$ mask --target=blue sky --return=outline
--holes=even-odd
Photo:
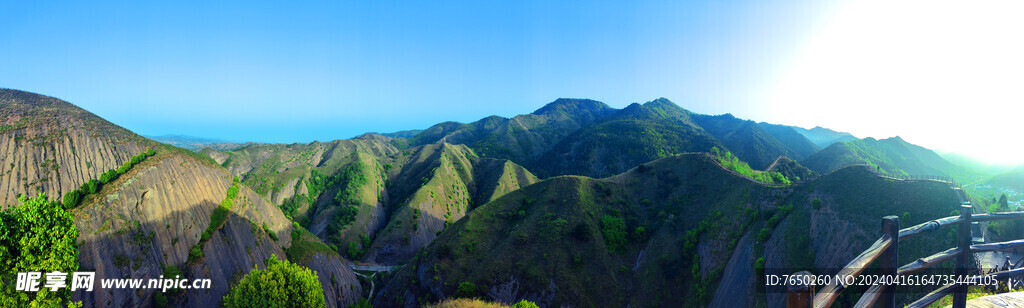
[[[342,139],[368,131],[391,131],[421,128],[446,120],[468,122],[490,115],[510,116],[530,112],[559,97],[595,98],[616,107],[665,96],[694,111],[743,113],[746,89],[761,82],[771,64],[792,51],[827,7],[792,1],[705,1],[609,2],[389,1],[325,2],[298,4],[217,1],[191,3],[126,1],[115,3],[10,3],[0,23],[0,86],[58,96],[141,134],[155,135],[171,133],[236,140],[283,142]]]
[[[1024,83],[1024,41],[1013,39],[1024,26],[1024,4],[1010,0],[948,1],[906,0],[763,1],[348,1],[281,3],[248,1],[160,2],[6,2],[0,25],[0,86],[41,93],[64,99],[144,135],[181,134],[235,141],[302,142],[348,138],[369,131],[385,132],[421,128],[446,120],[470,122],[489,115],[509,116],[528,113],[560,97],[592,98],[615,107],[665,97],[692,111],[709,114],[731,113],[742,118],[807,127],[819,125],[865,137],[884,138],[899,135],[910,142],[941,151],[955,151],[993,162],[1024,163],[1024,143],[1007,142],[1006,132],[1018,132],[1024,97],[1018,86]]]

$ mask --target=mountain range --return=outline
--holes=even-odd
[[[16,204],[18,195],[42,193],[58,203],[96,179],[108,180],[70,207],[78,232],[78,264],[102,277],[157,277],[173,266],[189,277],[213,278],[211,290],[188,290],[168,296],[167,306],[216,306],[248,268],[263,267],[271,254],[315,270],[329,307],[347,306],[365,298],[377,307],[418,306],[457,296],[471,296],[508,304],[526,299],[543,306],[713,306],[726,304],[780,306],[784,300],[779,293],[760,293],[756,266],[811,270],[841,267],[874,241],[881,216],[905,214],[908,225],[947,215],[961,203],[953,189],[944,183],[901,180],[878,176],[919,174],[959,176],[968,172],[929,150],[898,138],[864,139],[818,127],[810,129],[745,120],[730,115],[698,115],[662,98],[617,109],[589,99],[558,99],[533,112],[509,118],[490,116],[471,123],[443,122],[420,131],[365,135],[327,142],[280,144],[248,143],[220,147],[183,137],[157,138],[176,145],[145,138],[57,98],[4,88],[0,93],[0,194],[4,209]],[[163,296],[152,290],[119,289],[72,294],[87,306],[150,306]],[[900,259],[913,260],[920,253],[948,248],[936,236],[908,244]],[[396,266],[395,273],[364,278],[351,265]]]

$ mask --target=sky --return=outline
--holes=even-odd
[[[8,3],[0,17],[0,86],[56,96],[143,135],[179,134],[233,141],[304,142],[349,138],[363,133],[421,129],[443,121],[470,122],[490,115],[509,116],[528,113],[560,97],[597,99],[617,108],[665,96],[690,111],[708,114],[731,113],[741,118],[806,127],[822,126],[864,137],[885,138],[898,135],[907,141],[944,152],[960,152],[992,163],[1024,163],[1024,143],[1014,141],[1023,111],[1024,52],[1022,6],[1014,1],[763,1],[345,1],[282,3],[249,1],[20,2]]]

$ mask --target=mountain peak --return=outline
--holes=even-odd
[[[642,104],[646,107],[659,107],[664,108],[666,107],[683,109],[681,107],[670,100],[661,96],[660,98]]]
[[[603,115],[609,113],[612,109],[607,105],[599,101],[589,99],[567,98],[560,98],[536,110],[532,114],[537,115],[552,114],[556,114],[561,112],[568,113],[573,115],[583,113],[587,113],[591,114],[595,113]]]

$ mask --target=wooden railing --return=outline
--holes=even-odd
[[[960,216],[952,216],[930,221],[904,229],[899,229],[899,216],[887,216],[882,219],[882,236],[867,249],[851,261],[837,273],[836,277],[856,277],[873,262],[878,261],[881,274],[894,276],[911,274],[944,262],[956,258],[955,277],[965,277],[971,267],[973,253],[981,252],[1002,251],[1024,247],[1024,240],[972,245],[971,227],[973,222],[1024,219],[1024,212],[1014,212],[992,213],[973,215],[973,207],[969,202],[961,201]],[[958,232],[958,246],[898,267],[899,242],[918,235],[940,229],[957,224]],[[843,284],[843,279],[834,279],[832,284],[826,285],[810,299],[805,296],[788,296],[787,307],[829,307],[848,286]],[[905,307],[924,307],[947,295],[953,294],[953,307],[966,307],[967,288],[971,283],[944,285]],[[877,304],[881,307],[896,307],[896,285],[877,284],[870,287],[857,302],[855,307],[871,307]],[[1024,267],[990,274],[997,280],[1003,280],[1024,274]]]

